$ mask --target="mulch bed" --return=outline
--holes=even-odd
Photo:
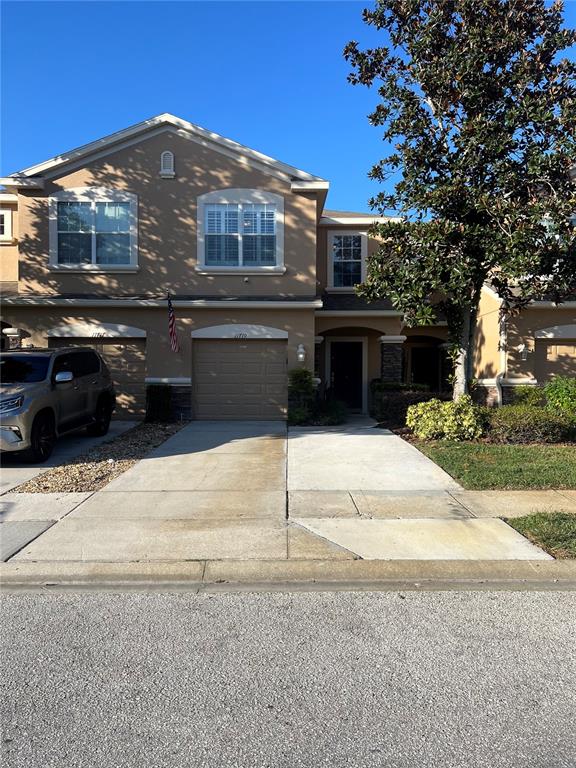
[[[181,429],[185,424],[142,423],[116,437],[112,440],[95,447],[67,463],[48,470],[42,474],[14,488],[11,492],[16,493],[90,492],[99,490],[123,473]]]

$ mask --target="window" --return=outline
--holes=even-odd
[[[175,176],[174,161],[174,154],[170,151],[165,151],[161,153],[160,164],[160,176],[163,178],[172,178]]]
[[[223,190],[216,193],[210,193],[199,198],[199,217],[198,264],[200,270],[212,271],[283,271],[283,199],[279,196],[254,190]]]
[[[51,265],[56,268],[93,269],[104,271],[137,266],[137,203],[135,195],[119,191],[86,188],[61,192],[50,199],[50,239]]]
[[[0,241],[12,241],[12,211],[8,209],[2,209],[0,212]]]
[[[329,256],[331,264],[331,271],[332,277],[331,288],[351,289],[356,285],[362,282],[364,277],[364,270],[367,242],[367,237],[365,233],[337,233],[329,233]]]

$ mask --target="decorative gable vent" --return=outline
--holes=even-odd
[[[164,151],[161,153],[160,164],[160,176],[163,178],[171,178],[175,177],[174,162],[174,154],[170,151]]]

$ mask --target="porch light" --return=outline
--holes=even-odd
[[[297,359],[299,363],[304,363],[306,359],[306,351],[303,344],[299,344],[296,351]]]

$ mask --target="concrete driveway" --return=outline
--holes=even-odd
[[[365,420],[337,429],[287,429],[283,422],[192,422],[103,490],[75,500],[46,500],[47,505],[61,510],[56,523],[43,532],[47,519],[30,517],[39,506],[28,499],[16,500],[6,514],[25,523],[35,522],[41,535],[14,555],[12,561],[113,563],[248,560],[254,561],[388,559],[540,559],[548,557],[500,520],[479,519],[453,494],[461,489],[447,474],[399,437],[373,427],[371,422]]]

